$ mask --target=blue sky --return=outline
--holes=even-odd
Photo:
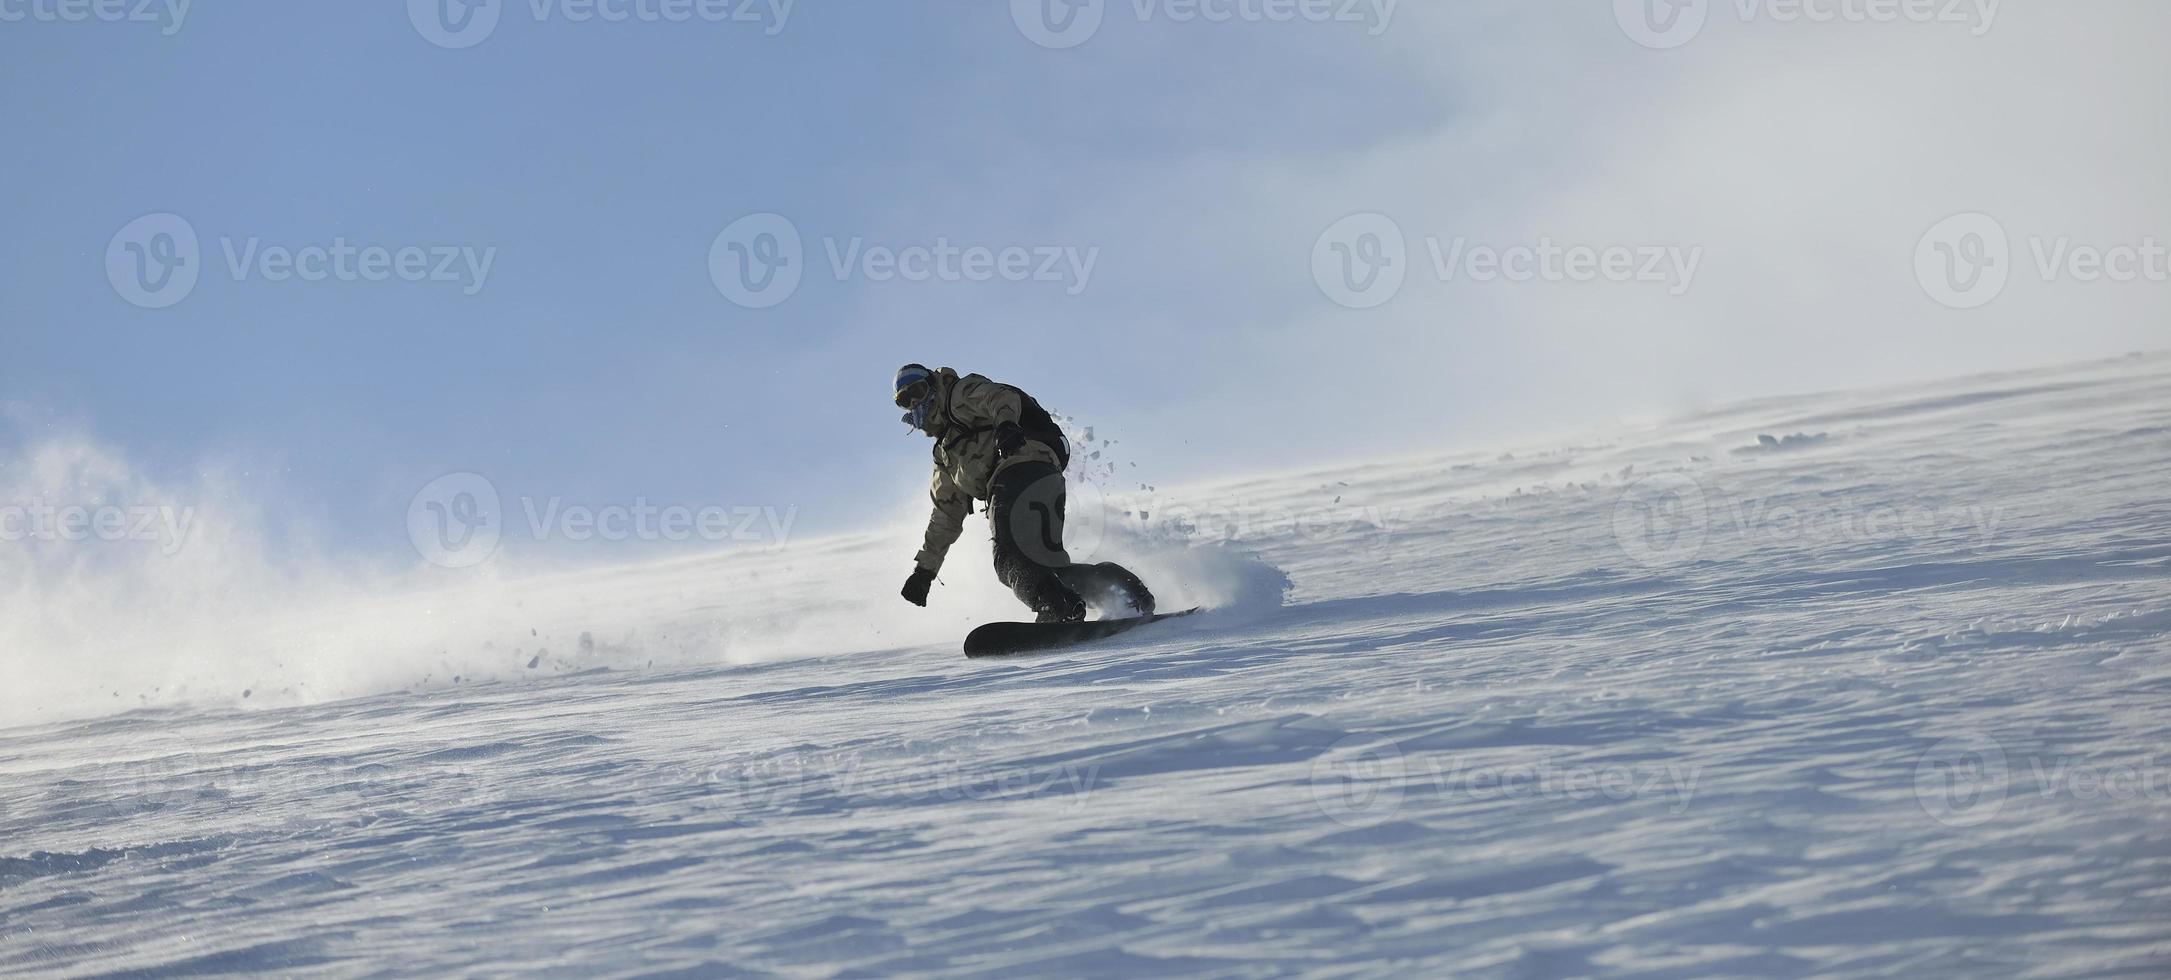
[[[939,5],[800,2],[778,23],[575,22],[564,8],[504,3],[486,40],[457,50],[432,43],[402,3],[194,5],[180,25],[55,21],[51,1],[5,0],[27,18],[0,24],[0,114],[12,151],[1,156],[0,396],[17,446],[65,432],[92,438],[173,481],[213,463],[246,474],[243,491],[342,548],[397,552],[414,491],[444,472],[481,471],[510,495],[799,507],[803,529],[849,528],[894,517],[924,481],[924,444],[906,435],[883,398],[890,370],[911,359],[1013,380],[1113,437],[1150,481],[1491,441],[1752,395],[1929,377],[2161,347],[2165,285],[2019,280],[1987,309],[1957,310],[1924,294],[1912,260],[1926,228],[1961,211],[1997,214],[2020,256],[2037,237],[2113,246],[2171,232],[2164,182],[2162,11],[2136,2],[2074,12],[2009,2],[1993,24],[1796,24],[1714,12],[1701,37],[1668,51],[1638,44],[1607,5],[1360,5],[1356,21],[1185,21],[1170,8],[1112,1],[1086,43],[1057,51],[1032,42],[1008,0]],[[1500,249],[1542,243],[1699,254],[1693,282],[1471,281],[1438,273],[1427,244]],[[483,281],[236,281],[225,255],[262,246],[445,248],[492,256]],[[1086,281],[899,282],[830,271],[829,249],[938,244],[1094,257]],[[803,238],[802,285],[766,310],[734,304],[710,277],[710,247],[737,219],[780,213]],[[1312,271],[1336,221],[1377,211],[1407,239],[1410,283],[1376,309],[1338,306]],[[166,309],[132,306],[108,278],[108,248],[132,221],[177,213],[200,239],[201,281]]]

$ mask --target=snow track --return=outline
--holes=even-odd
[[[0,730],[0,973],[694,974],[1605,976],[1744,975],[2161,976],[2171,972],[2171,756],[2171,357],[2153,356],[1910,389],[1775,399],[1565,445],[1467,453],[1207,486],[1112,505],[1151,516],[1110,539],[1168,578],[1228,569],[1167,545],[1228,543],[1289,576],[1290,605],[1225,610],[1044,658],[973,664],[947,644],[728,666],[641,669],[641,637],[602,641],[557,676],[249,711],[191,706]],[[607,592],[648,594],[658,623],[710,616],[697,584],[756,558],[613,571]],[[810,568],[893,567],[892,540],[809,542],[796,560]]]

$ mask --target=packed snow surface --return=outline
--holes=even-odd
[[[1172,598],[1220,608],[1096,645],[1019,661],[967,662],[956,653],[965,628],[1008,612],[968,538],[927,612],[897,607],[911,530],[488,586],[499,613],[466,615],[416,660],[413,603],[281,624],[291,657],[265,656],[238,620],[230,660],[197,656],[155,678],[116,676],[85,650],[81,684],[38,689],[73,721],[13,712],[0,731],[0,973],[726,975],[1650,976],[1717,975],[2167,976],[2171,960],[2171,356],[2135,358],[1893,390],[1771,399],[1581,438],[1166,490],[1111,486],[1080,550],[1132,560]],[[112,702],[102,716],[71,705],[78,685]]]

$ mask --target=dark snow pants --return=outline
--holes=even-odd
[[[1062,472],[1049,463],[1034,461],[1009,465],[997,473],[990,488],[988,509],[993,536],[995,569],[999,580],[1044,621],[1082,621],[1089,604],[1109,615],[1113,606],[1117,616],[1151,613],[1153,600],[1143,583],[1127,570],[1113,563],[1074,564],[1064,547],[1063,536],[1067,490]]]

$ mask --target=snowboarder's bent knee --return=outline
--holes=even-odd
[[[998,578],[1044,622],[1083,621],[1089,605],[1122,617],[1152,613],[1153,597],[1136,575],[1112,563],[1075,565],[1062,544],[1066,492],[1063,473],[1070,457],[1067,440],[1052,418],[1029,394],[980,376],[910,364],[897,371],[894,389],[895,404],[906,411],[902,421],[933,439],[933,512],[912,574],[901,593],[911,603],[926,606],[929,588],[977,502],[985,504],[994,543],[994,562]]]

